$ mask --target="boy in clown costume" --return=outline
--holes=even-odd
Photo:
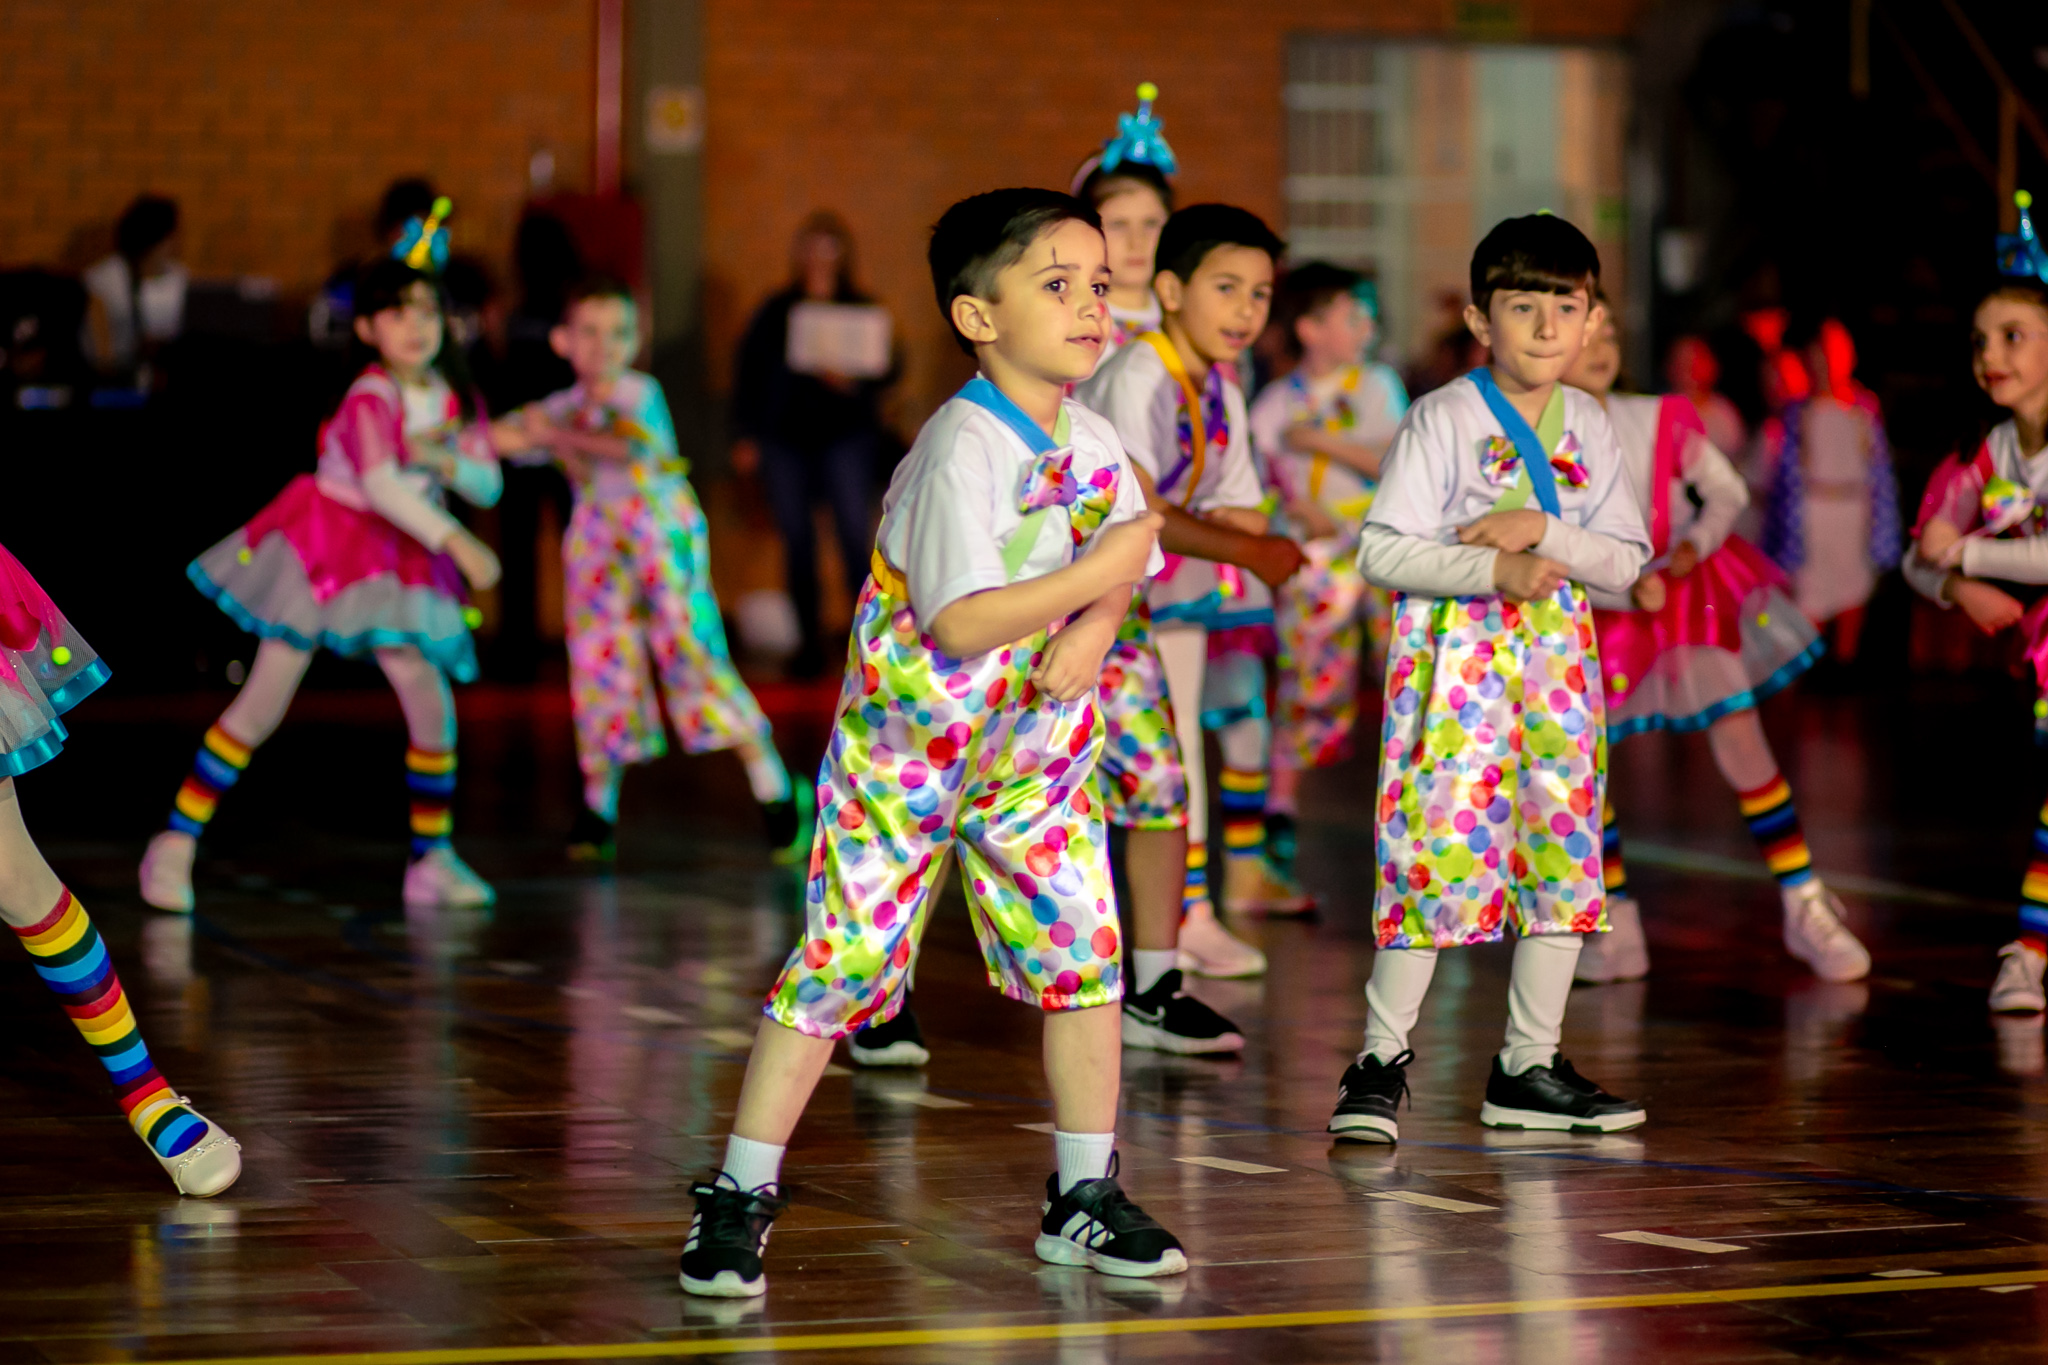
[[[1393,369],[1366,359],[1377,329],[1376,298],[1371,282],[1352,269],[1312,261],[1287,273],[1274,308],[1284,341],[1299,361],[1289,376],[1264,388],[1249,410],[1252,439],[1289,531],[1304,545],[1304,569],[1276,591],[1274,609],[1279,646],[1271,785],[1265,801],[1268,854],[1282,867],[1291,865],[1300,772],[1337,763],[1350,754],[1363,654],[1369,646],[1375,677],[1385,656],[1390,623],[1387,593],[1367,583],[1356,565],[1358,542],[1386,449],[1408,405],[1406,391]]]
[[[1122,1194],[1114,1154],[1120,1059],[1121,940],[1101,808],[1090,787],[1104,738],[1097,698],[1098,676],[1138,583],[1158,567],[1157,526],[1111,426],[1063,396],[1094,368],[1106,332],[1107,252],[1095,211],[1063,193],[1018,188],[979,195],[951,207],[934,230],[928,255],[939,305],[981,372],[929,420],[890,484],[870,577],[860,596],[834,732],[822,768],[803,937],[769,996],[720,1172],[691,1190],[698,1206],[679,1267],[688,1294],[748,1298],[766,1291],[760,1256],[773,1220],[786,1206],[778,1185],[783,1150],[839,1038],[896,1013],[944,854],[955,848],[992,985],[1042,1010],[1058,1172],[1049,1177],[1035,1249],[1042,1260],[1138,1278],[1182,1272],[1187,1261],[1176,1239]]]
[[[1395,593],[1377,800],[1377,939],[1363,1049],[1343,1078],[1329,1131],[1353,1141],[1394,1142],[1412,1031],[1442,948],[1498,941],[1510,922],[1516,931],[1506,1044],[1495,1059],[1480,1117],[1487,1127],[1617,1131],[1644,1123],[1645,1111],[1579,1076],[1557,1049],[1582,937],[1606,929],[1600,830],[1606,774],[1604,689],[1587,590],[1627,591],[1648,559],[1648,539],[1613,432],[1596,399],[1559,383],[1597,319],[1598,255],[1589,240],[1565,220],[1543,213],[1499,223],[1473,256],[1467,324],[1493,360],[1416,402],[1393,439],[1362,534],[1359,565],[1367,579]]]
[[[685,748],[693,753],[733,748],[741,759],[779,862],[800,858],[807,815],[776,750],[769,722],[732,663],[710,577],[706,523],[690,484],[661,384],[629,364],[640,345],[637,306],[622,282],[593,278],[572,290],[550,344],[576,371],[577,383],[494,423],[492,440],[501,454],[514,458],[553,456],[570,476],[576,500],[562,548],[572,703],[585,804],[567,841],[572,858],[607,862],[616,856],[615,831],[624,770],[665,754],[661,699]]]

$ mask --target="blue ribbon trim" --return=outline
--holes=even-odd
[[[1673,733],[1692,733],[1706,728],[1725,716],[1751,709],[1781,690],[1814,665],[1826,652],[1826,641],[1817,638],[1803,651],[1752,688],[1724,699],[1694,715],[1673,718],[1660,714],[1638,716],[1608,727],[1609,747],[1635,735],[1655,730],[1667,730]]]
[[[201,593],[210,599],[242,629],[264,639],[279,639],[308,652],[323,647],[343,657],[362,657],[382,648],[413,646],[455,681],[468,683],[476,678],[478,671],[473,639],[465,628],[456,636],[437,639],[422,632],[376,629],[351,637],[323,631],[316,637],[309,637],[289,626],[262,620],[211,579],[196,560],[187,566],[187,576]]]
[[[977,374],[965,384],[956,396],[975,404],[999,419],[1024,441],[1035,455],[1045,455],[1060,448],[1045,431],[1010,398],[983,376]]]
[[[1554,475],[1549,462],[1549,454],[1528,421],[1507,401],[1487,367],[1477,367],[1468,374],[1507,436],[1521,453],[1524,469],[1528,472],[1534,494],[1543,511],[1552,516],[1562,516]]]

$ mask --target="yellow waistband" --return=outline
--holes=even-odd
[[[870,569],[877,586],[885,593],[907,602],[907,582],[903,575],[887,562],[878,546],[871,554]]]

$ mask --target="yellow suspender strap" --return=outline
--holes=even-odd
[[[1191,434],[1191,463],[1181,504],[1184,508],[1189,504],[1203,474],[1206,454],[1206,430],[1200,395],[1170,339],[1160,331],[1143,333],[1139,339],[1151,346],[1180,388],[1189,414]]]
[[[902,601],[908,602],[907,582],[902,574],[889,564],[877,546],[871,553],[870,569],[877,585],[882,591]]]
[[[1329,457],[1317,453],[1312,458],[1308,482],[1308,492],[1309,500],[1319,502],[1322,488],[1329,466]]]

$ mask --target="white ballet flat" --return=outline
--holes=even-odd
[[[191,1106],[190,1102],[181,1096],[178,1101],[206,1124],[206,1132],[197,1144],[173,1157],[155,1156],[181,1194],[202,1198],[216,1196],[234,1184],[241,1172],[240,1143]]]

